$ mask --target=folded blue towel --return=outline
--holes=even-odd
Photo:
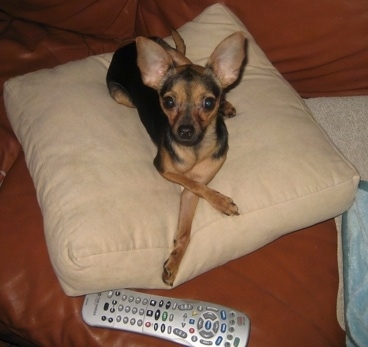
[[[345,315],[346,335],[347,333],[346,342],[348,347],[364,347],[368,346],[368,182],[361,180],[357,193],[356,198],[351,208],[343,214],[342,221],[342,241],[343,259]]]

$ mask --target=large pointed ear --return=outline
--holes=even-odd
[[[223,40],[215,49],[208,61],[206,67],[211,69],[224,88],[235,82],[239,76],[241,70],[246,56],[246,39],[244,34],[240,31],[234,33]]]
[[[137,53],[137,63],[140,70],[142,79],[144,84],[148,86],[157,90],[160,86],[163,79],[165,78],[168,71],[174,64],[173,60],[166,50],[157,43],[150,39],[143,37],[136,37]]]

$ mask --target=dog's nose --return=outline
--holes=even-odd
[[[178,129],[178,133],[181,138],[185,140],[187,140],[191,139],[194,133],[194,127],[191,125],[180,125]]]

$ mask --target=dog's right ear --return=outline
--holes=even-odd
[[[137,63],[140,70],[143,83],[148,86],[152,88],[158,90],[164,78],[166,78],[168,71],[174,66],[174,62],[172,58],[166,51],[166,50],[157,43],[150,39],[143,37],[136,37],[137,53],[138,57],[137,59]]]

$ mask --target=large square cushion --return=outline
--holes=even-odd
[[[75,295],[121,287],[148,288],[166,288],[161,279],[162,266],[170,252],[177,223],[181,187],[166,181],[155,170],[152,163],[156,150],[140,122],[135,109],[130,109],[116,103],[109,95],[104,78],[113,54],[105,54],[13,78],[7,82],[5,88],[5,101],[9,119],[24,149],[28,166],[34,182],[44,219],[45,235],[52,265],[66,294]],[[240,84],[228,93],[228,99],[237,107],[238,115],[226,121],[230,137],[228,158],[223,167],[210,184],[213,189],[233,198],[240,210],[240,216],[232,217],[223,216],[205,201],[200,199],[193,224],[191,241],[174,285],[178,285],[212,268],[253,251],[285,234],[320,222],[340,214],[352,204],[359,179],[357,172],[334,147],[329,139],[316,123],[303,101],[270,63],[241,22],[223,5],[217,4],[208,8],[198,17],[178,30],[187,44],[187,55],[194,63],[203,64],[220,41],[235,31],[244,31],[248,40],[248,61]]]

